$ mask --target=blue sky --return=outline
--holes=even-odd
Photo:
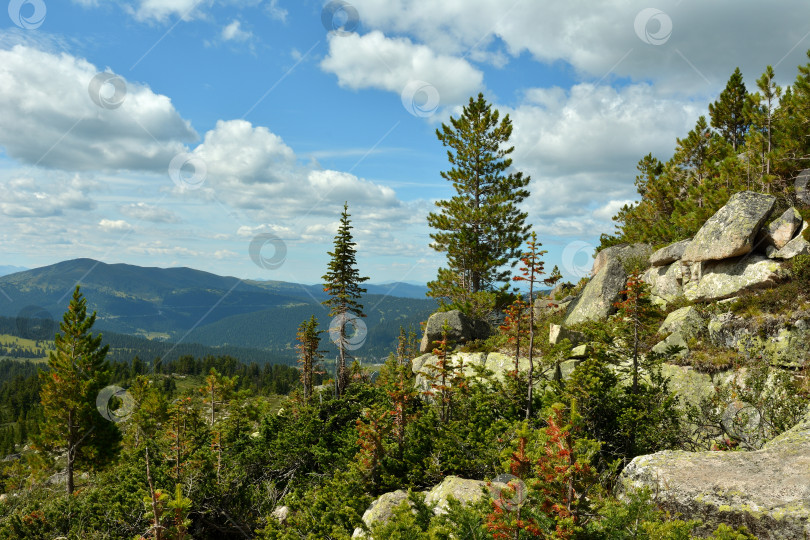
[[[438,172],[447,168],[446,154],[433,132],[478,91],[513,120],[514,167],[533,177],[524,207],[545,249],[547,269],[557,264],[569,280],[586,274],[599,234],[612,231],[611,216],[634,197],[635,163],[648,152],[665,159],[723,87],[734,68],[740,65],[749,89],[768,63],[775,66],[780,85],[790,84],[810,45],[810,3],[799,1],[564,2],[473,0],[356,0],[339,4],[305,0],[10,0],[0,30],[0,264],[36,267],[79,256],[149,266],[187,266],[225,275],[315,283],[324,272],[342,204],[348,200],[355,230],[360,271],[375,281],[430,281],[444,258],[430,249],[426,216],[436,201],[454,194]],[[336,14],[332,25],[323,25],[324,8]],[[333,30],[348,18],[346,30]]]

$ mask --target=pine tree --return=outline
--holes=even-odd
[[[318,322],[314,315],[307,321],[303,321],[299,326],[298,331],[296,336],[298,341],[297,347],[299,355],[298,362],[301,369],[301,380],[304,391],[304,400],[307,401],[311,398],[313,389],[313,377],[318,369],[318,362],[323,356],[323,351],[319,350],[320,342],[320,334],[322,331],[318,330]]]
[[[346,362],[348,342],[347,338],[346,325],[351,323],[350,316],[365,317],[362,304],[358,301],[367,290],[358,285],[368,280],[368,277],[361,277],[356,267],[356,254],[355,243],[352,236],[347,204],[345,202],[338,231],[334,239],[334,250],[328,253],[331,258],[327,268],[327,273],[321,278],[325,281],[324,290],[330,297],[322,303],[330,308],[329,317],[337,317],[338,327],[335,341],[339,351],[338,364],[336,371],[337,395],[342,395],[348,382],[348,374]]]
[[[709,105],[709,112],[711,119],[711,125],[731,144],[734,151],[742,144],[749,125],[749,122],[744,113],[747,92],[740,69],[737,67],[731,76],[725,88],[721,93],[717,101]]]
[[[428,224],[438,232],[431,233],[433,249],[447,254],[447,268],[440,268],[436,279],[428,284],[430,296],[448,300],[457,307],[463,308],[477,292],[496,289],[496,283],[509,281],[511,267],[516,263],[520,247],[528,236],[527,214],[519,210],[517,205],[529,195],[527,188],[530,178],[519,172],[506,174],[512,163],[510,156],[515,147],[506,147],[512,133],[512,125],[508,114],[502,119],[480,93],[476,101],[472,97],[459,118],[450,117],[450,125],[443,124],[436,134],[440,142],[449,149],[448,156],[452,169],[441,173],[442,177],[452,183],[457,193],[451,199],[438,201],[435,205],[441,210],[428,214]]]
[[[760,181],[764,191],[770,191],[771,177],[771,167],[773,147],[773,130],[775,123],[776,112],[779,105],[782,89],[774,81],[775,75],[772,66],[769,65],[761,77],[756,81],[759,91],[753,94],[749,94],[746,104],[746,115],[751,125],[746,143],[755,153],[749,158],[758,160]]]
[[[92,466],[101,465],[117,450],[120,434],[115,424],[105,419],[96,408],[96,401],[99,393],[106,385],[109,374],[105,357],[108,351],[108,345],[102,346],[102,335],[93,336],[90,332],[96,318],[96,312],[88,317],[86,301],[77,285],[60,325],[61,332],[55,336],[55,351],[49,352],[48,371],[40,371],[41,388],[40,397],[44,415],[44,420],[39,438],[38,445],[44,449],[53,451],[64,450],[67,455],[67,493],[74,492],[74,470],[77,464],[86,463]]]

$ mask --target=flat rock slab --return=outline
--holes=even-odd
[[[778,250],[784,247],[795,235],[802,228],[802,217],[795,207],[791,207],[769,225],[761,230],[757,238],[757,244],[761,243],[767,246],[773,247]]]
[[[713,530],[720,522],[734,526],[745,525],[759,539],[800,539],[810,536],[810,428],[810,422],[806,421],[767,444],[762,450],[747,452],[701,452],[667,451],[635,458],[622,472],[619,481],[620,493],[648,486],[666,510],[683,514],[683,519],[703,519],[707,531]]]
[[[625,244],[609,247],[602,250],[595,257],[591,273],[594,276],[606,266],[609,261],[613,260],[617,260],[622,263],[630,262],[634,259],[641,261],[647,260],[650,256],[652,252],[652,248],[649,244],[638,243],[634,244]]]
[[[654,252],[650,257],[650,264],[653,266],[664,266],[675,262],[681,259],[687,247],[691,241],[691,239],[687,239],[669,245]]]
[[[743,291],[773,286],[788,275],[778,262],[769,259],[758,255],[754,255],[746,257],[709,263],[705,264],[700,280],[696,283],[691,283],[684,287],[684,293],[687,299],[693,301],[706,301],[717,300],[731,297]]]
[[[726,259],[748,254],[753,249],[755,237],[768,217],[776,200],[774,196],[747,191],[734,194],[725,205],[706,221],[685,250],[681,260],[692,262]]]

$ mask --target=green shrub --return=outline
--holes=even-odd
[[[802,254],[794,257],[791,262],[794,279],[800,283],[805,284],[810,284],[810,255]],[[809,227],[805,232],[810,231]]]

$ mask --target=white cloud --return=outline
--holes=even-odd
[[[224,41],[232,41],[243,42],[252,38],[253,36],[252,32],[248,31],[242,29],[240,20],[234,20],[222,29],[221,36]]]
[[[99,70],[88,62],[65,53],[57,55],[17,44],[9,50],[0,50],[0,136],[0,144],[9,156],[27,164],[70,170],[165,170],[172,157],[183,149],[183,143],[198,138],[189,122],[181,118],[168,97],[153,93],[148,87],[118,78],[119,94],[114,94],[112,85],[101,85],[94,95],[99,101],[113,107],[123,98],[123,102],[116,108],[103,108],[92,101],[90,85]]]
[[[178,223],[180,220],[178,216],[170,210],[156,206],[147,204],[143,202],[138,202],[119,206],[119,211],[124,214],[135,219],[156,223]]]
[[[127,222],[123,220],[116,220],[102,219],[99,223],[99,228],[106,232],[124,232],[132,230],[132,226]]]
[[[410,82],[415,80],[427,82],[438,90],[441,104],[455,104],[463,101],[483,87],[483,73],[463,59],[435,53],[432,49],[424,45],[416,44],[406,38],[389,38],[379,31],[374,31],[362,36],[355,34],[343,35],[331,34],[329,38],[329,53],[321,63],[322,70],[337,75],[340,86],[353,89],[374,88],[401,93]]]
[[[164,21],[172,16],[179,16],[186,20],[190,19],[194,17],[199,8],[212,4],[211,0],[140,0],[137,7],[128,7],[128,10],[139,20],[144,21],[149,20]]]
[[[85,211],[95,209],[96,203],[88,196],[93,184],[78,177],[67,179],[60,175],[60,182],[46,182],[38,181],[29,176],[14,177],[0,184],[4,196],[0,200],[0,214],[12,218],[42,218],[62,215],[66,211]]]

